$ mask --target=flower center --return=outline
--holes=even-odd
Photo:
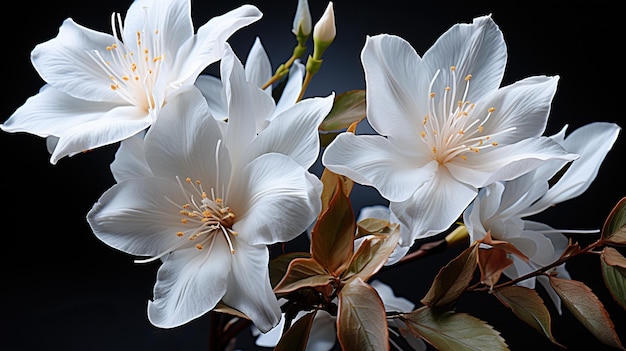
[[[455,101],[453,97],[457,96],[457,88],[456,66],[450,67],[452,85],[444,88],[441,98],[432,90],[440,71],[438,70],[431,81],[429,89],[429,103],[428,114],[424,117],[421,138],[431,149],[433,158],[443,165],[457,157],[463,160],[467,159],[468,155],[479,152],[484,149],[497,146],[498,144],[494,137],[516,129],[512,127],[495,133],[486,133],[484,126],[496,109],[495,107],[489,107],[486,111],[478,109],[475,103],[466,100],[470,86],[471,74],[465,77],[461,100]]]
[[[196,249],[203,250],[206,245],[213,245],[215,241],[215,235],[223,235],[232,255],[236,252],[233,240],[239,233],[232,229],[235,222],[235,214],[220,196],[216,195],[215,188],[210,188],[210,197],[199,180],[194,181],[188,176],[183,183],[180,177],[176,176],[179,187],[184,196],[186,202],[181,204],[166,197],[165,199],[177,208],[181,217],[180,222],[190,229],[175,232],[176,237],[188,239],[177,241],[174,245],[155,256],[142,260],[135,260],[136,263],[147,263],[158,259],[175,250],[187,245],[188,241],[194,241]],[[215,186],[220,186],[220,169],[219,155],[222,139],[218,139],[215,151],[215,165],[216,175]],[[221,194],[227,194],[229,189],[221,188]]]
[[[230,237],[239,235],[232,227],[235,221],[235,216],[230,207],[226,206],[222,198],[216,197],[213,189],[211,189],[211,196],[208,196],[200,181],[193,182],[189,177],[185,179],[186,187],[177,176],[180,187],[188,200],[187,204],[179,205],[182,224],[191,224],[192,228],[185,231],[180,231],[175,234],[179,237],[185,237],[189,240],[199,240],[195,247],[200,250],[213,234],[222,234],[226,240],[230,249],[231,253],[235,253],[233,242]]]
[[[112,32],[117,41],[106,47],[104,51],[94,50],[89,53],[92,58],[104,72],[111,82],[109,88],[116,92],[119,96],[130,104],[142,107],[154,117],[163,103],[155,96],[154,88],[165,56],[162,52],[161,37],[158,29],[150,30],[144,28],[136,33],[136,52],[127,46],[118,34],[116,27],[116,22],[120,33],[123,33],[123,26],[120,14],[114,13],[111,18]]]

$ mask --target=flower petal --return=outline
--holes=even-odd
[[[290,69],[288,79],[278,101],[274,112],[274,116],[293,106],[298,100],[303,85],[303,81],[305,74],[305,67],[298,58],[297,60],[295,60]]]
[[[515,255],[510,255],[510,257],[513,262],[513,264],[507,267],[503,272],[508,278],[513,279],[517,278],[535,271],[535,269],[532,265]],[[536,277],[530,277],[532,278],[525,279],[517,283],[516,285],[525,287],[530,289],[534,289],[536,284]]]
[[[245,73],[247,81],[258,87],[262,87],[272,77],[272,67],[268,56],[263,46],[259,37],[256,37],[246,59],[245,66]],[[271,84],[265,91],[271,95]]]
[[[198,77],[195,84],[207,101],[210,112],[213,117],[218,120],[223,120],[228,118],[228,103],[225,90],[220,79],[216,77],[204,74]]]
[[[225,45],[228,38],[238,30],[260,19],[263,15],[255,6],[246,4],[241,6],[222,15],[211,18],[208,22],[200,27],[197,31],[196,35],[188,39],[176,54],[175,65],[172,70],[172,76],[178,79],[171,83],[176,86],[188,83],[192,83],[199,74],[209,65],[221,59],[224,53]]]
[[[456,24],[444,33],[423,56],[417,87],[427,87],[437,71],[441,70],[442,78],[450,72],[450,67],[455,66],[456,83],[460,86],[465,86],[465,76],[471,75],[471,85],[467,97],[463,97],[464,89],[455,89],[456,95],[451,97],[451,101],[476,101],[483,96],[498,89],[504,74],[507,57],[507,49],[502,33],[493,20],[490,15],[475,18],[471,24],[462,23]],[[436,79],[432,91],[443,91],[449,83],[449,79]],[[430,91],[425,91],[420,98],[422,104],[426,104]],[[420,117],[426,115],[421,113]]]
[[[569,160],[577,159],[578,155],[565,151],[558,143],[547,137],[525,139],[513,144],[500,146],[481,151],[464,160],[452,160],[445,165],[455,179],[478,188],[500,180],[511,180],[540,166],[544,161],[552,159]]]
[[[140,52],[136,42],[138,42],[137,33],[141,33],[143,42],[159,42],[162,46],[163,52],[175,54],[184,43],[193,36],[193,26],[191,14],[191,5],[189,0],[176,0],[170,1],[148,0],[137,0],[132,2],[126,14],[124,21],[124,30],[123,35],[124,43],[135,52]],[[179,59],[175,57],[172,57],[173,62]]]
[[[543,287],[545,291],[554,304],[558,314],[562,316],[562,309],[560,296],[556,292],[550,283],[549,278],[544,275],[539,275],[535,277],[537,282],[539,282]],[[564,270],[564,265],[558,266],[556,270],[558,271],[560,267]],[[558,273],[557,276],[563,278]],[[572,279],[568,277],[565,279]]]
[[[31,97],[21,106],[14,113],[5,123],[1,125],[2,130],[9,132],[26,132],[43,137],[54,136],[58,138],[51,145],[53,149],[50,161],[53,165],[64,156],[70,156],[105,145],[109,145],[135,135],[148,127],[152,123],[146,111],[130,106],[116,106],[109,103],[91,102],[74,98],[60,91],[49,85],[45,85],[39,93]]]
[[[337,341],[336,322],[336,317],[323,310],[317,310],[316,314],[313,320],[308,342],[307,341],[306,351],[329,351],[333,349]]]
[[[540,200],[528,209],[527,215],[538,213],[549,207],[578,196],[588,189],[590,185],[595,179],[601,164],[612,147],[616,140],[621,129],[618,125],[612,123],[600,122],[595,122],[579,128],[574,131],[567,137],[563,143],[563,147],[568,151],[580,154],[580,158],[572,162],[570,167],[564,173],[557,183],[552,186]]]
[[[279,304],[270,284],[268,267],[269,259],[269,253],[265,245],[249,245],[241,240],[237,240],[235,246],[235,252],[232,256],[232,267],[228,279],[228,289],[222,300],[225,304],[238,310],[247,315],[261,332],[267,332],[279,323],[281,315]]]
[[[306,98],[274,118],[273,122],[269,124],[267,128],[261,131],[249,147],[246,157],[251,160],[264,153],[277,152],[288,156],[307,169],[317,160],[320,148],[319,133],[319,125],[332,108],[335,95],[332,94],[325,98]]]
[[[161,111],[160,116],[146,135],[145,140],[146,159],[156,175],[173,179],[177,176],[183,179],[189,177],[194,180],[199,180],[203,183],[218,188],[218,182],[228,182],[231,169],[228,151],[222,146],[216,151],[222,137],[216,121],[209,114],[206,102],[201,94],[197,89],[192,88],[182,93],[179,97],[165,106]]]
[[[416,136],[421,127],[421,118],[428,113],[427,105],[421,106],[417,104],[419,100],[417,93],[428,88],[427,83],[423,88],[414,86],[418,80],[416,67],[421,59],[409,43],[400,37],[384,34],[366,38],[366,42],[361,54],[361,59],[365,73],[366,85],[367,114],[369,123],[379,134],[397,139],[398,143],[409,145],[415,144]]]
[[[261,156],[251,162],[238,174],[238,178],[242,183],[230,185],[237,189],[236,194],[231,193],[228,198],[229,204],[238,217],[233,227],[239,234],[239,238],[251,244],[267,244],[288,241],[303,233],[315,219],[321,209],[321,183],[317,177],[308,176],[308,171],[286,156],[274,153],[269,153]]]
[[[222,81],[225,87],[228,101],[228,127],[226,135],[225,142],[233,160],[238,160],[263,126],[273,113],[275,106],[273,98],[265,93],[258,87],[253,85],[246,81],[245,74],[243,66],[231,48],[228,46],[221,63],[221,71]]]
[[[64,21],[56,37],[46,42],[37,45],[31,53],[31,60],[33,65],[42,78],[57,89],[76,98],[91,101],[105,101],[120,104],[125,103],[117,93],[110,88],[111,82],[109,77],[89,54],[94,50],[105,50],[107,46],[116,42],[115,38],[108,34],[98,32],[78,25],[70,18]]]
[[[67,129],[60,136],[55,148],[51,156],[51,163],[55,164],[59,159],[65,156],[71,156],[88,150],[115,143],[130,137],[144,130],[149,126],[151,122],[144,110],[131,106],[124,106],[111,109],[99,117],[99,119],[81,123]]]
[[[154,287],[154,293],[153,300],[148,302],[148,318],[153,325],[163,328],[173,328],[184,324],[204,314],[214,308],[227,291],[228,276],[231,270],[232,255],[228,246],[221,236],[215,236],[212,245],[206,245],[203,250],[199,250],[194,247],[175,251],[166,257],[157,274],[157,281]]]
[[[402,246],[411,245],[414,240],[438,234],[449,228],[454,223],[477,194],[477,189],[459,182],[450,175],[445,168],[440,167],[436,175],[418,189],[410,198],[403,202],[391,202],[390,209],[399,220],[402,227],[406,226],[408,236],[401,237]],[[401,235],[406,235],[404,230]]]
[[[253,336],[256,336],[255,344],[258,346],[272,348],[276,346],[280,340],[282,336],[285,322],[284,314],[283,312],[280,322],[274,327],[270,330],[265,333],[261,333],[259,329],[253,326],[251,327]]]
[[[551,103],[556,92],[559,77],[535,76],[518,81],[508,86],[499,89],[493,93],[485,96],[476,102],[476,106],[481,106],[485,109],[492,107],[496,108],[490,115],[487,121],[483,123],[484,133],[495,134],[501,131],[509,130],[490,139],[493,141],[497,141],[499,145],[508,145],[526,138],[537,137],[543,134],[547,123]]]
[[[114,178],[118,183],[128,179],[143,178],[153,176],[153,174],[145,158],[144,143],[144,133],[141,133],[122,141],[115,155],[115,158],[110,167]]]
[[[376,291],[380,297],[385,307],[385,311],[390,312],[411,312],[415,306],[414,303],[405,298],[396,296],[392,288],[388,285],[378,280],[373,280],[370,284]]]
[[[141,179],[131,179],[114,185],[103,194],[87,214],[87,220],[97,238],[114,248],[133,255],[154,257],[163,253],[175,246],[191,245],[180,241],[188,239],[178,237],[175,233],[190,229],[180,221],[180,210],[166,199],[182,205],[187,202],[176,182],[152,177]]]
[[[463,214],[463,222],[467,229],[470,237],[470,242],[481,240],[485,237],[488,230],[484,226],[492,224],[492,217],[497,216],[501,203],[502,195],[505,190],[505,185],[499,181],[479,190],[477,197],[473,201],[465,210]]]
[[[547,238],[551,242],[550,246],[554,249],[554,256],[551,261],[556,261],[565,250],[569,246],[570,242],[569,238],[564,235],[553,228],[543,223],[528,220],[524,220],[524,230],[532,231]]]
[[[12,132],[27,132],[42,137],[46,137],[51,135],[58,136],[62,135],[67,129],[82,123],[95,120],[117,105],[106,102],[92,102],[78,99],[64,93],[48,84],[46,84],[40,89],[39,93],[28,98],[25,103],[16,110],[1,126],[3,131]]]
[[[370,206],[366,206],[361,208],[356,223],[364,219],[371,218],[381,219],[386,220],[390,220],[390,211],[388,206],[378,205],[374,205]]]
[[[405,256],[406,256],[409,251],[411,247],[411,245],[403,245],[403,244],[399,242],[399,243],[390,255],[384,265],[386,266],[390,266],[398,262]],[[402,234],[402,230],[401,233],[401,237],[409,237],[409,235],[407,234]]]
[[[536,265],[541,266],[545,266],[554,262],[559,257],[555,253],[551,241],[544,236],[540,232],[530,231],[524,231],[519,237],[513,238],[501,238],[511,243],[524,254]]]
[[[405,150],[396,148],[388,139],[381,136],[371,135],[356,135],[347,132],[339,134],[326,149],[322,157],[322,164],[333,172],[344,175],[363,185],[373,186],[387,199],[391,201],[402,201],[408,198],[425,182],[432,178],[438,167],[437,162],[432,160],[428,155],[410,154]]]

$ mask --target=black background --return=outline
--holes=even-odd
[[[44,140],[33,135],[0,133],[0,149],[2,164],[2,268],[0,350],[208,350],[208,316],[171,330],[155,329],[146,318],[146,304],[151,295],[157,264],[136,265],[131,257],[105,246],[92,235],[84,217],[99,195],[114,183],[109,168],[117,145],[102,148],[90,153],[60,160],[56,166],[50,164]],[[339,0],[334,3],[337,32],[336,40],[325,54],[323,67],[311,84],[307,96],[322,96],[365,87],[359,56],[366,36],[384,33],[400,35],[409,41],[420,55],[448,28],[458,22],[471,22],[473,18],[490,13],[503,32],[508,46],[508,62],[503,85],[529,76],[545,74],[561,76],[546,134],[553,134],[569,123],[569,131],[593,121],[615,122],[624,126],[623,30],[620,9],[606,1],[564,3],[501,1],[402,1],[388,0],[378,3]],[[64,18],[70,17],[90,28],[110,34],[110,14],[115,11],[125,13],[131,1],[75,1],[49,2],[39,5],[25,1],[3,5],[3,81],[2,122],[43,84],[28,59],[34,45],[55,37]],[[600,228],[614,204],[626,194],[623,173],[626,142],[622,134],[600,169],[597,179],[585,194],[543,213],[535,218],[557,228]],[[297,0],[282,1],[251,1],[265,14],[261,20],[237,32],[229,40],[243,61],[256,35],[260,36],[274,67],[288,58],[295,42],[290,30]],[[541,335],[517,319],[491,296],[475,294],[461,299],[458,311],[471,313],[501,331],[512,350],[559,350]],[[455,249],[382,273],[377,277],[393,286],[397,295],[407,297],[418,305],[438,269],[460,251]],[[612,299],[602,283],[598,256],[588,255],[568,263],[570,274],[590,287],[609,311],[622,340],[626,344],[626,314]],[[555,314],[551,302],[545,301],[553,315],[552,326],[555,338],[571,350],[604,348],[567,310],[561,317]],[[244,4],[238,1],[192,1],[192,13],[196,28],[212,17]],[[355,207],[383,203],[374,190],[357,186],[353,203]],[[322,15],[327,2],[309,0],[314,22]],[[254,350],[248,331],[240,334],[238,345],[242,350]],[[583,236],[574,236],[583,244],[590,241]]]

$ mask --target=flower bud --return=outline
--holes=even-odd
[[[307,0],[298,0],[298,4],[295,16],[294,18],[292,31],[299,41],[303,38],[305,40],[310,36],[312,28],[312,21],[309,6]]]
[[[332,0],[328,5],[324,13],[320,19],[315,25],[313,30],[314,50],[313,57],[319,60],[326,49],[333,41],[336,35],[335,20]]]

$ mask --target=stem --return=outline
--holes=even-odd
[[[299,95],[296,101],[300,101],[303,97],[306,90],[313,76],[313,74],[308,71],[307,71],[305,75],[305,76],[301,90]]]
[[[242,330],[251,325],[251,321],[244,318],[239,318],[234,322],[227,325],[227,321],[223,313],[214,311],[210,311],[209,340],[209,351],[223,351],[228,350],[231,343]]]
[[[297,57],[295,56],[291,56],[290,59],[283,64],[278,67],[275,73],[260,89],[264,90],[271,85],[276,82],[289,72],[289,69]]]
[[[479,288],[480,283],[477,283],[471,286],[466,289],[468,291],[489,291],[500,288],[513,285],[524,280],[543,274],[547,271],[566,262],[567,261],[582,254],[589,253],[593,249],[600,246],[604,245],[604,239],[598,239],[598,240],[584,248],[580,250],[574,252],[569,255],[560,258],[554,262],[546,266],[540,268],[532,272],[526,274],[515,279],[499,284],[495,285],[492,287],[485,287]]]
[[[464,243],[467,244],[468,233],[467,228],[460,223],[459,226],[449,233],[443,239],[426,242],[420,245],[418,249],[402,257],[393,267],[411,262],[416,260],[436,253],[440,253],[451,247],[460,243]],[[390,266],[384,266],[383,269],[392,267]]]
[[[247,319],[243,318],[239,318],[238,320],[229,326],[225,329],[223,334],[220,339],[221,339],[220,350],[225,350],[231,340],[235,338],[242,331],[247,328],[251,325],[251,321]]]
[[[221,318],[219,313],[214,311],[210,311],[209,332],[209,350],[220,350],[220,340],[219,336],[220,322]]]
[[[281,79],[284,75],[288,73],[290,68],[297,58],[302,56],[306,50],[306,46],[299,42],[297,46],[295,47],[291,56],[285,63],[279,66],[273,76],[263,85],[261,89],[264,90],[271,85]]]

